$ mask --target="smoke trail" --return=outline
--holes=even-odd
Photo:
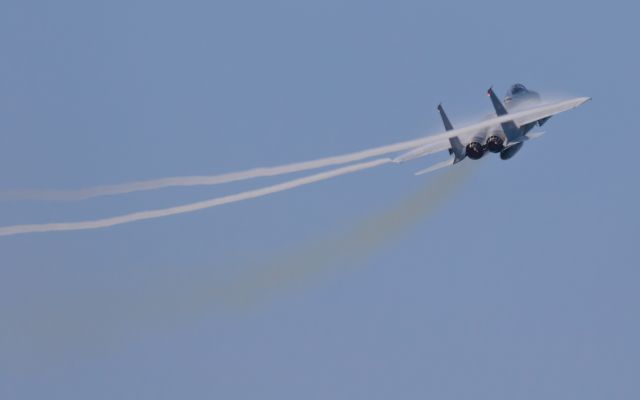
[[[61,231],[96,229],[143,220],[152,219],[192,212],[225,204],[237,202],[291,189],[300,186],[375,167],[392,162],[390,158],[380,158],[372,161],[351,165],[266,187],[254,190],[170,208],[138,212],[115,217],[89,221],[23,225],[0,227],[0,236],[7,236],[27,233]]]
[[[134,307],[137,311],[135,315],[130,315],[131,305],[123,309],[122,318],[134,320],[161,321],[166,322],[171,319],[181,319],[213,310],[238,312],[263,303],[274,296],[307,284],[330,273],[360,266],[382,246],[398,238],[409,229],[437,211],[456,193],[470,176],[477,163],[460,163],[446,170],[432,182],[386,210],[368,216],[345,229],[338,229],[324,237],[316,238],[292,250],[288,250],[274,257],[263,260],[227,266],[227,272],[222,275],[211,268],[199,276],[183,277],[186,281],[178,285],[174,279],[168,286],[162,284],[145,294],[137,292],[142,297]]]
[[[266,297],[287,288],[302,284],[316,276],[338,268],[355,267],[382,245],[396,238],[437,210],[456,192],[471,174],[474,166],[470,163],[461,163],[448,169],[433,182],[388,210],[370,216],[341,234],[328,236],[320,240],[315,240],[294,252],[285,254],[257,267],[227,283],[224,287],[216,287],[217,295],[220,301],[233,308],[242,308],[260,303]]]
[[[174,177],[112,185],[101,186],[72,190],[15,190],[0,192],[0,200],[43,200],[72,201],[83,200],[96,197],[120,194],[179,186],[191,186],[214,185],[262,177],[267,177],[299,172],[358,161],[373,157],[405,150],[424,144],[431,139],[421,138],[342,155],[329,157],[308,161],[278,166],[256,168],[244,171],[208,176],[196,176]]]
[[[246,312],[288,292],[299,290],[337,272],[366,266],[366,261],[379,248],[398,238],[409,229],[437,211],[461,186],[470,175],[475,163],[462,163],[448,169],[422,189],[410,195],[390,208],[366,217],[346,229],[340,229],[263,261],[227,265],[223,274],[218,268],[204,268],[200,274],[190,268],[184,269],[179,275],[162,273],[152,275],[145,285],[128,292],[120,290],[105,290],[74,291],[52,296],[36,297],[35,303],[21,302],[0,305],[8,329],[0,330],[0,352],[1,359],[12,360],[11,366],[26,368],[44,363],[55,365],[70,354],[84,354],[94,351],[109,351],[132,333],[144,329],[173,329],[177,326],[188,326],[194,319],[217,312],[228,313]],[[236,268],[242,272],[230,271]]]

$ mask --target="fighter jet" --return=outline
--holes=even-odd
[[[480,159],[488,153],[499,153],[501,160],[507,160],[513,157],[523,146],[525,141],[540,137],[542,132],[532,132],[533,128],[542,126],[554,115],[577,107],[592,99],[588,97],[580,97],[562,101],[547,103],[543,103],[538,93],[527,89],[524,85],[517,83],[509,88],[503,102],[499,100],[492,88],[487,91],[496,114],[490,116],[482,122],[455,130],[441,104],[437,107],[445,129],[445,133],[430,137],[426,144],[411,150],[397,157],[392,161],[399,163],[438,152],[447,150],[452,157],[423,170],[416,172],[416,176],[423,174],[458,163],[467,158],[474,160]]]

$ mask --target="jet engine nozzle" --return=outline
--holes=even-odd
[[[478,142],[470,142],[466,147],[466,155],[471,159],[476,160],[480,159],[484,155],[485,151],[484,147]]]
[[[492,136],[490,137],[489,137],[486,143],[486,147],[489,151],[493,153],[497,153],[501,152],[504,148],[504,139],[498,136]]]

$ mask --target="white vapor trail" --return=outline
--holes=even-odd
[[[97,197],[179,186],[191,186],[214,185],[261,177],[266,177],[298,172],[349,163],[404,150],[410,149],[423,144],[430,139],[424,138],[401,142],[393,144],[341,155],[272,167],[261,167],[248,170],[217,175],[173,177],[111,185],[99,186],[73,190],[15,190],[0,192],[0,200],[13,200],[20,199],[69,201],[82,200]]]
[[[579,106],[591,99],[587,97],[580,97],[567,100],[544,104],[530,109],[486,119],[481,122],[435,135],[332,157],[274,167],[257,168],[246,171],[209,176],[175,177],[106,186],[64,191],[56,190],[21,190],[0,192],[0,199],[80,200],[98,196],[110,195],[175,186],[212,185],[241,180],[297,172],[324,167],[349,163],[386,154],[410,149],[430,143],[439,143],[455,136],[462,137],[500,124],[507,121],[515,121],[520,124],[539,120]]]
[[[0,227],[0,236],[9,236],[19,234],[42,232],[63,231],[96,229],[143,220],[159,218],[179,214],[192,212],[221,205],[255,198],[286,190],[343,175],[376,167],[393,161],[389,158],[381,158],[370,161],[351,165],[266,187],[180,206],[162,209],[137,212],[119,216],[95,220],[75,222],[19,225]]]

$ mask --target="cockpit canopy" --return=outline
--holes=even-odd
[[[509,97],[519,94],[523,92],[527,92],[527,90],[525,86],[519,83],[512,85],[507,92],[506,96]]]
[[[521,107],[526,105],[530,105],[541,102],[540,96],[538,93],[527,89],[523,84],[517,83],[510,87],[506,94],[504,101],[505,106],[509,109],[513,109],[517,107]]]

